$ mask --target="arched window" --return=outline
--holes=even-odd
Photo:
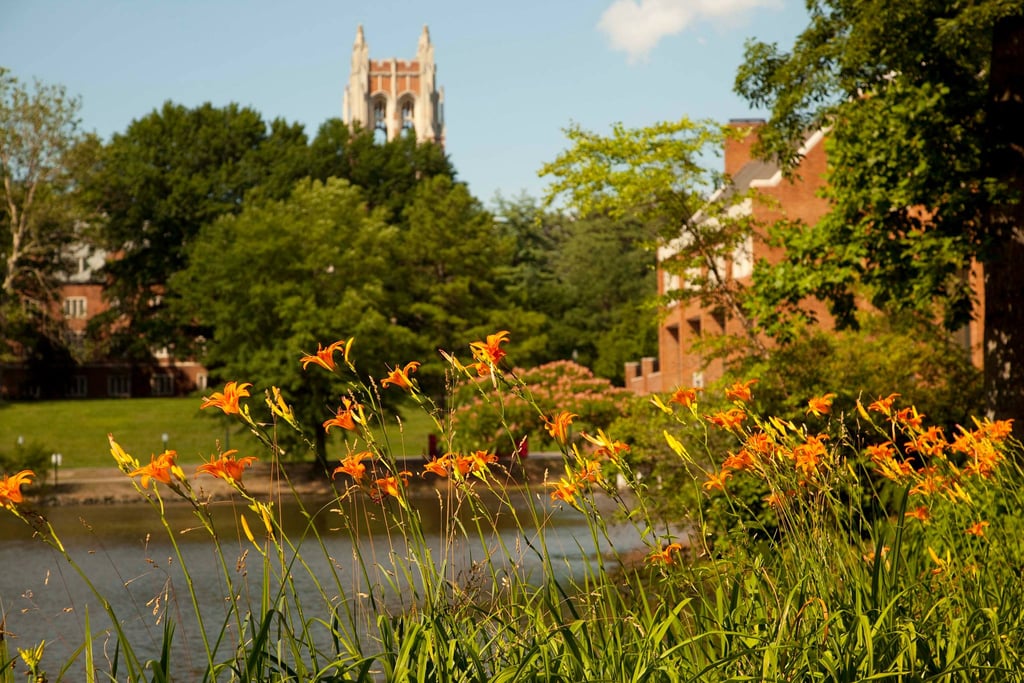
[[[415,111],[415,106],[413,100],[407,99],[402,103],[401,110],[402,129],[406,130],[415,129],[415,121],[414,117]]]
[[[386,100],[382,98],[378,98],[373,101],[373,128],[375,141],[379,144],[383,144],[387,139],[387,107]]]
[[[376,130],[386,130],[386,101],[382,99],[375,99],[373,105],[373,128]]]

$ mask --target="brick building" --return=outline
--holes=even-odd
[[[0,365],[0,399],[60,398],[90,398],[175,396],[206,389],[207,370],[193,359],[177,359],[165,349],[155,350],[150,359],[142,361],[98,357],[93,347],[97,341],[87,335],[90,320],[108,311],[110,307],[104,295],[106,282],[100,274],[107,255],[82,245],[72,250],[69,260],[73,265],[71,271],[64,274],[58,301],[50,313],[62,326],[65,340],[72,356],[46,360],[46,367],[40,369],[32,362],[32,349],[23,350],[24,361]]]
[[[829,204],[821,195],[825,185],[827,162],[824,133],[819,131],[809,136],[800,150],[801,163],[790,178],[784,177],[778,165],[752,158],[751,149],[757,139],[757,128],[764,123],[758,120],[735,120],[730,125],[749,131],[742,139],[729,139],[724,148],[725,171],[738,192],[752,191],[752,196],[735,209],[752,216],[758,225],[768,225],[780,219],[797,220],[813,226],[828,212]],[[694,348],[694,341],[705,335],[742,333],[741,322],[718,311],[709,309],[694,300],[676,302],[664,310],[658,333],[658,356],[627,363],[625,370],[627,387],[639,394],[673,390],[679,386],[701,387],[720,378],[725,369],[722,359],[704,360]],[[766,244],[763,235],[755,233],[726,266],[726,275],[749,285],[754,263],[763,258],[771,264],[781,260],[781,251]],[[970,352],[973,362],[980,368],[982,360],[981,336],[984,302],[980,300],[974,321],[958,333],[959,340]],[[680,288],[678,277],[658,268],[658,295]],[[822,325],[831,325],[831,317],[820,302],[809,302],[808,307],[814,311]],[[981,268],[975,265],[970,276],[975,292],[982,292]],[[659,263],[672,257],[672,249],[662,248],[659,252]]]

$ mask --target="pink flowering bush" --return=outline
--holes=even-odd
[[[506,388],[507,379],[486,376],[461,384],[456,391],[456,408],[453,418],[460,447],[490,449],[505,453],[513,452],[524,437],[528,437],[529,448],[535,450],[559,450],[536,409],[540,407],[549,418],[562,410],[577,415],[572,424],[573,440],[582,432],[592,433],[606,428],[617,418],[632,395],[627,389],[613,386],[609,380],[597,377],[587,368],[571,361],[556,361],[528,369],[515,368],[512,373],[522,384],[510,393]]]

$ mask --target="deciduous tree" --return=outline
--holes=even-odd
[[[192,108],[168,102],[162,108],[132,122],[124,133],[115,134],[103,151],[98,171],[84,181],[93,204],[107,217],[101,229],[101,244],[114,255],[108,266],[112,306],[110,320],[127,319],[131,326],[121,329],[119,352],[146,358],[152,348],[178,340],[179,322],[171,319],[161,301],[163,288],[172,274],[187,266],[187,249],[203,225],[241,210],[246,193],[259,187],[260,197],[278,199],[288,194],[296,180],[309,174],[306,139],[301,126],[275,120],[269,127],[256,111],[233,104],[218,108],[208,103]]]
[[[554,178],[547,190],[546,202],[549,206],[561,200],[581,218],[607,217],[617,222],[619,229],[639,233],[641,240],[649,239],[649,247],[660,246],[661,269],[679,275],[680,287],[665,292],[665,300],[699,299],[705,306],[721,308],[741,322],[747,331],[747,341],[755,352],[764,348],[743,306],[745,290],[726,274],[726,266],[755,228],[749,217],[731,210],[744,196],[729,189],[726,177],[705,167],[704,157],[720,153],[725,138],[734,132],[710,121],[695,122],[685,118],[678,120],[630,130],[617,123],[608,137],[573,126],[565,131],[573,146],[539,171]]]
[[[387,368],[411,360],[416,346],[413,332],[395,322],[386,282],[395,277],[397,229],[384,223],[382,211],[368,211],[360,190],[340,178],[324,182],[302,180],[287,199],[247,202],[238,215],[226,214],[204,227],[188,247],[187,266],[171,278],[172,306],[179,317],[188,318],[210,330],[203,359],[221,379],[251,382],[259,389],[277,386],[296,402],[296,414],[316,437],[316,452],[322,460],[325,456],[322,422],[334,412],[346,387],[315,365],[303,372],[299,358],[335,341],[355,337],[352,358],[365,373],[379,378],[387,376]]]
[[[41,334],[52,342],[60,340],[60,329],[51,313],[57,300],[58,277],[66,268],[67,247],[77,236],[80,225],[71,194],[74,186],[70,171],[77,145],[89,146],[78,127],[79,100],[68,95],[64,87],[37,82],[30,88],[25,86],[7,70],[0,68],[0,256],[0,326],[7,341]]]
[[[1024,285],[1024,234],[1019,207],[1022,190],[1021,118],[1024,95],[1021,4],[1017,1],[993,0],[965,4],[934,0],[895,4],[881,0],[814,0],[808,3],[811,19],[790,50],[752,41],[736,81],[737,91],[756,106],[771,109],[769,124],[761,130],[761,152],[793,170],[798,147],[809,129],[829,128],[831,213],[816,226],[787,232],[782,241],[789,257],[768,275],[759,313],[768,317],[783,303],[793,304],[809,294],[831,301],[840,322],[852,323],[855,296],[865,297],[881,308],[910,309],[930,318],[941,317],[951,329],[965,323],[973,313],[973,293],[965,279],[975,258],[986,266],[986,389],[989,412],[998,417],[1015,417],[1024,425],[1024,309],[1019,304]]]

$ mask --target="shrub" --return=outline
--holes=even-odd
[[[510,374],[510,380],[489,375],[464,380],[455,393],[454,424],[460,446],[466,448],[496,449],[507,453],[512,452],[524,436],[528,436],[531,449],[558,450],[558,445],[545,428],[544,416],[553,416],[556,412],[565,411],[574,414],[573,431],[594,433],[600,429],[605,429],[617,418],[632,395],[628,390],[616,387],[607,379],[596,377],[588,368],[571,361],[556,361],[528,369],[515,368]]]
[[[39,442],[17,443],[10,452],[0,452],[0,471],[10,472],[25,469],[33,470],[39,476],[44,478],[49,469],[52,451]]]

